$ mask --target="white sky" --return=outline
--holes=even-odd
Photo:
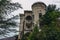
[[[58,8],[59,6],[60,8],[60,0],[12,0],[12,2],[19,2],[23,8],[24,9],[20,10],[20,14],[22,11],[22,14],[24,10],[31,10],[31,5],[36,2],[40,1],[45,3],[47,5],[52,4],[56,4]]]

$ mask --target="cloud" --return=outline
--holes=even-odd
[[[14,2],[19,2],[22,6],[24,10],[31,10],[31,5],[36,2],[39,1],[43,2],[47,5],[52,4],[56,4],[59,8],[60,4],[60,0],[11,0]]]

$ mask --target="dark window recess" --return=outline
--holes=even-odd
[[[42,13],[39,13],[39,18],[43,17],[42,16]]]
[[[26,19],[27,20],[32,20],[32,17],[31,16],[27,16]]]
[[[41,28],[43,24],[41,22],[42,13],[39,13],[39,19],[40,17],[39,21],[40,19],[39,24],[40,28]]]
[[[40,28],[42,28],[44,24],[43,22],[40,22],[39,25]]]
[[[33,27],[32,26],[32,23],[26,23],[26,27],[29,28]]]

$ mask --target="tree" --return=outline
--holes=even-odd
[[[22,34],[21,40],[28,40],[28,38],[30,34],[30,32],[25,33],[23,36]]]
[[[37,25],[36,24],[33,31],[28,38],[28,40],[38,40],[39,37],[38,36],[39,30]]]
[[[60,34],[59,36],[60,32],[60,28],[56,26],[56,24],[55,23],[51,23],[50,26],[45,25],[41,30],[43,31],[41,31],[39,36],[40,40],[60,40]]]
[[[18,3],[12,3],[9,1],[5,0],[1,0],[0,3],[0,28],[5,29],[3,30],[4,31],[0,30],[0,36],[1,34],[5,34],[9,31],[7,31],[9,27],[14,26],[16,26],[16,22],[12,21],[11,20],[15,18],[15,16],[12,18],[8,19],[4,18],[7,16],[12,12],[20,8],[22,8],[20,4]]]
[[[58,19],[60,16],[60,11],[56,10],[56,7],[53,5],[49,5],[47,8],[48,10],[44,16],[42,20],[43,20],[44,24],[44,25],[41,30],[42,30],[40,33],[40,37],[39,35],[40,39],[41,40],[60,40],[60,29],[57,24]],[[50,8],[50,9],[49,10],[49,8]]]
[[[46,11],[47,11],[45,15],[43,15],[42,20],[42,22],[46,25],[50,24],[52,20],[53,21],[57,21],[55,20],[60,16],[60,12],[56,9],[56,5],[50,5],[48,6]]]

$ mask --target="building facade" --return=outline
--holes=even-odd
[[[37,2],[35,3],[31,6],[32,10],[33,11],[26,10],[25,9],[24,14],[20,14],[20,29],[19,27],[20,34],[19,32],[20,38],[22,33],[24,30],[24,34],[28,32],[31,32],[33,29],[35,24],[39,24],[38,25],[40,28],[39,21],[40,17],[46,13],[46,5],[42,2]]]

